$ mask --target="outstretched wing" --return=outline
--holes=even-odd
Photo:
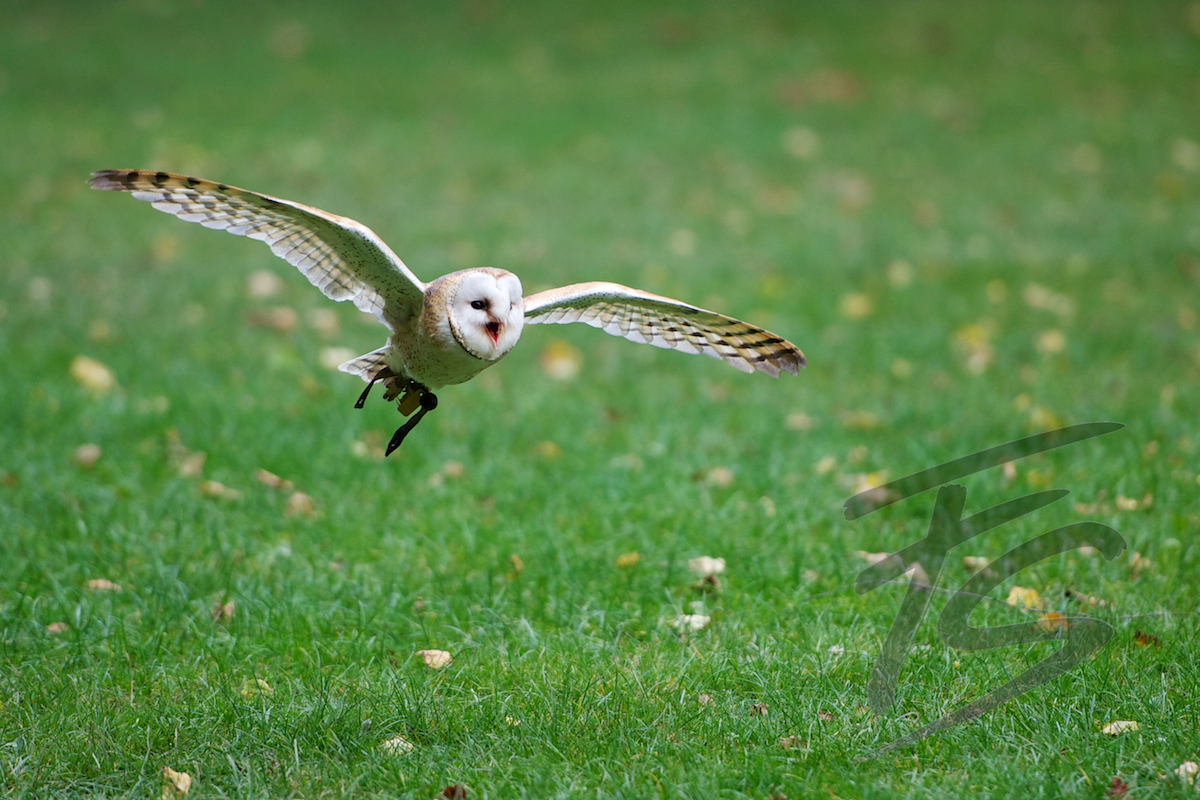
[[[162,172],[143,170],[105,170],[93,173],[88,182],[94,189],[132,192],[134,198],[150,202],[154,208],[175,215],[184,220],[266,242],[275,254],[296,267],[331,300],[352,300],[359,309],[371,313],[394,332],[404,320],[420,311],[424,286],[378,236],[358,222],[311,207],[210,181]]]
[[[803,354],[795,345],[772,333],[742,321],[686,304],[679,301],[609,282],[587,282],[544,291],[524,298],[525,323],[533,324],[581,322],[633,341],[689,353],[700,353],[719,359],[744,372],[759,371],[777,378],[781,370],[796,375],[806,362]]]

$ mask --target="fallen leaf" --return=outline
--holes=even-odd
[[[318,353],[318,363],[323,367],[330,370],[337,370],[340,365],[355,358],[357,352],[349,348],[339,346],[323,347]]]
[[[697,698],[700,705],[702,706],[711,704],[715,700],[712,696],[706,693],[700,693]]]
[[[539,357],[539,363],[545,373],[552,379],[562,381],[573,379],[580,371],[582,364],[582,354],[574,347],[562,340],[553,340],[544,347]]]
[[[1055,611],[1050,611],[1043,615],[1035,624],[1040,630],[1049,632],[1060,631],[1065,631],[1068,625],[1066,617]]]
[[[201,494],[207,497],[232,501],[241,499],[241,492],[233,489],[216,480],[204,480],[199,485],[199,490]]]
[[[116,387],[116,379],[114,373],[104,364],[88,357],[80,355],[73,360],[70,366],[70,374],[81,385],[90,392],[96,395],[103,395],[108,393]]]
[[[1193,761],[1188,760],[1181,763],[1173,772],[1180,778],[1180,781],[1188,785],[1194,785],[1197,774],[1200,773],[1200,765]]]
[[[621,568],[625,568],[634,566],[638,564],[640,560],[639,554],[635,551],[619,555],[616,560],[616,565]]]
[[[311,519],[316,517],[317,515],[313,499],[308,495],[302,492],[296,491],[289,496],[284,512],[284,516],[288,518],[292,518],[300,516]]]
[[[102,451],[99,445],[93,443],[89,443],[78,446],[73,455],[73,459],[77,465],[84,469],[90,469],[101,457]]]
[[[760,702],[752,704],[750,711],[751,716],[766,716],[768,713],[768,709],[766,705]]]
[[[433,669],[440,669],[450,664],[452,660],[451,654],[447,651],[434,649],[418,650],[417,655],[421,656],[426,666]]]
[[[1147,558],[1143,556],[1135,550],[1130,557],[1130,570],[1135,580],[1144,571],[1148,569],[1152,566],[1152,562]]]
[[[291,491],[295,488],[291,481],[286,480],[275,474],[261,468],[256,470],[255,475],[255,479],[260,483],[271,488],[283,491]]]
[[[1110,602],[1087,594],[1076,592],[1070,589],[1064,589],[1064,597],[1074,600],[1085,605],[1103,608],[1111,606]]]
[[[56,634],[69,630],[69,626],[66,622],[57,621],[46,626],[47,633]]]
[[[862,293],[848,293],[841,296],[839,303],[839,309],[842,315],[853,320],[863,319],[871,314],[873,309],[870,297]]]
[[[1059,329],[1050,329],[1039,334],[1035,340],[1035,347],[1037,351],[1043,354],[1056,354],[1061,352],[1065,349],[1066,343],[1066,337]]]
[[[991,560],[989,557],[974,556],[964,556],[962,561],[964,567],[968,572],[973,573],[979,572],[989,567]]]
[[[1110,784],[1107,790],[1107,795],[1112,798],[1120,798],[1125,796],[1128,792],[1130,787],[1118,775],[1111,778]]]
[[[265,696],[271,696],[275,692],[268,682],[259,678],[247,678],[242,685],[240,691],[242,698],[248,700],[260,695]]]
[[[513,573],[517,576],[522,574],[524,567],[523,561],[519,555],[514,553],[509,558]]]
[[[710,574],[701,578],[690,585],[693,590],[714,594],[720,594],[722,591],[722,586],[719,578],[715,575]]]
[[[510,727],[516,727],[522,724],[520,720],[511,716],[506,716],[505,721],[506,725]]]
[[[807,749],[808,745],[808,741],[798,736],[792,735],[778,738],[778,746],[784,749]]]
[[[1111,736],[1115,736],[1127,732],[1140,730],[1140,725],[1135,721],[1118,720],[1120,721],[1113,721],[1102,727],[1101,732]]]
[[[681,614],[677,619],[668,623],[673,627],[681,631],[698,631],[703,629],[709,625],[711,621],[711,617],[703,614]]]
[[[295,310],[286,306],[277,306],[268,308],[252,310],[246,316],[246,322],[252,326],[271,329],[285,333],[289,332],[294,329],[298,321],[298,316]]]
[[[723,558],[717,558],[706,556],[701,556],[689,560],[688,566],[690,570],[703,576],[721,574],[725,572],[726,566],[726,560]]]
[[[247,291],[250,297],[256,299],[265,299],[276,296],[283,289],[283,281],[276,273],[262,269],[251,274],[247,281]]]
[[[217,602],[212,612],[212,620],[218,622],[226,622],[232,620],[236,612],[235,602],[232,599],[224,603]]]
[[[708,471],[706,478],[707,482],[715,486],[722,488],[730,486],[734,480],[734,473],[729,469],[725,467],[714,467]]]
[[[109,580],[101,578],[89,580],[86,585],[89,589],[100,591],[122,592],[122,586]]]
[[[395,736],[380,743],[380,748],[386,753],[390,755],[403,755],[412,752],[415,748],[414,744],[409,741],[402,736]]]
[[[1127,497],[1122,495],[1118,495],[1114,502],[1117,509],[1121,511],[1136,511],[1139,507],[1138,499]]]
[[[1159,638],[1151,634],[1145,633],[1139,629],[1136,629],[1134,637],[1134,642],[1141,647],[1153,647],[1157,648],[1161,646],[1161,642]]]
[[[833,719],[833,715],[831,712],[823,711],[818,711],[817,714],[818,719],[823,722],[831,722]]]
[[[171,800],[185,796],[189,792],[193,778],[187,772],[177,772],[169,767],[164,765],[162,769],[163,782],[162,795],[163,800]]]
[[[1006,601],[1009,605],[1027,608],[1041,608],[1041,598],[1036,590],[1018,586],[1012,586]]]
[[[463,800],[466,796],[466,790],[464,785],[460,784],[453,784],[445,787],[434,800]]]

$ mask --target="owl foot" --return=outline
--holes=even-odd
[[[357,409],[362,409],[371,390],[377,381],[389,378],[394,377],[394,373],[386,365],[377,372],[376,372],[356,402],[354,407]]]
[[[435,395],[421,387],[419,396],[420,410],[400,428],[394,434],[385,451],[385,456],[389,455],[400,446],[406,436],[426,414],[437,406],[437,399]]]

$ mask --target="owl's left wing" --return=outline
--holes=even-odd
[[[336,301],[351,300],[361,310],[372,314],[394,333],[412,315],[420,313],[425,286],[372,230],[356,221],[312,207],[217,182],[164,172],[120,169],[94,172],[88,182],[94,189],[131,192],[134,198],[150,202],[154,208],[188,221],[266,242],[277,256],[292,264],[328,297]]]
[[[524,298],[525,324],[541,324],[581,322],[629,340],[688,353],[699,353],[719,359],[744,372],[760,371],[777,378],[781,370],[794,375],[806,364],[804,355],[795,345],[772,333],[742,321],[661,296],[609,282],[586,282],[539,292]]]

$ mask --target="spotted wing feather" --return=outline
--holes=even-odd
[[[371,313],[394,332],[403,321],[420,310],[424,286],[378,236],[358,222],[311,207],[211,181],[162,172],[143,170],[105,170],[93,173],[88,183],[95,189],[131,192],[134,198],[150,202],[155,208],[188,221],[266,242],[275,254],[297,268],[328,297],[337,301],[352,300],[359,309]]]
[[[698,353],[719,359],[744,372],[760,371],[776,378],[782,370],[794,375],[805,365],[804,355],[796,346],[775,334],[742,321],[664,297],[613,283],[589,282],[543,291],[524,298],[526,324],[543,324],[581,322],[632,341],[688,353]]]

